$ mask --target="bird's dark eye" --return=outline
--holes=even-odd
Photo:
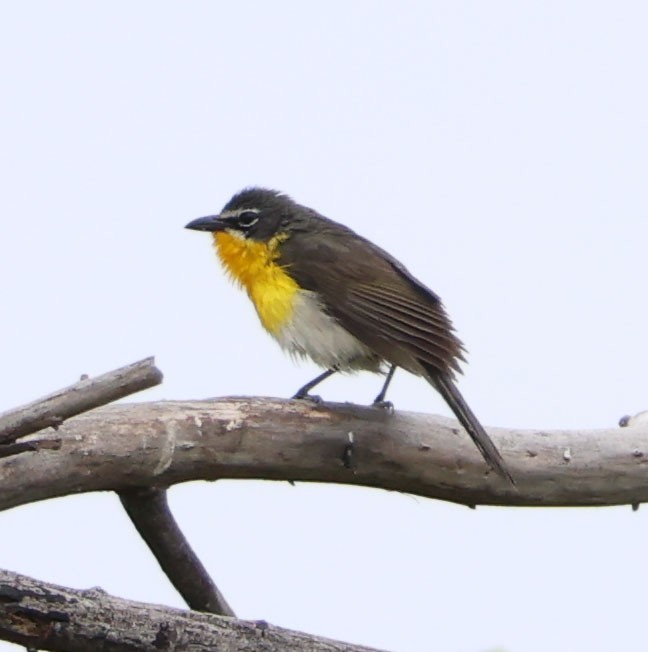
[[[238,224],[242,227],[248,228],[255,224],[259,220],[258,212],[249,210],[251,211],[243,211],[238,217]]]

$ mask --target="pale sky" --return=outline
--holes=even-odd
[[[0,359],[4,380],[0,409],[9,409],[72,382],[83,373],[98,374],[154,353],[166,377],[163,385],[138,396],[136,400],[187,399],[243,394],[287,397],[319,371],[310,365],[295,366],[262,331],[250,303],[222,274],[206,236],[183,229],[188,220],[218,211],[234,192],[249,184],[275,187],[388,248],[442,297],[470,354],[460,389],[485,425],[530,428],[613,427],[621,416],[648,408],[648,309],[644,294],[648,261],[648,90],[648,5],[642,2],[511,1],[199,2],[2,2],[0,7],[0,121],[2,328]],[[510,652],[643,651],[648,509],[560,509],[466,508],[411,496],[355,487],[241,481],[187,484],[170,490],[175,515],[238,616],[396,652],[481,652],[501,648]],[[107,493],[64,498],[0,513],[0,567],[76,588],[99,586],[117,596],[177,606],[183,605],[128,522],[115,495]],[[450,414],[426,382],[398,371],[390,395],[397,409]],[[363,374],[329,380],[319,392],[327,399],[369,403],[382,379]],[[0,652],[18,649],[0,642]]]

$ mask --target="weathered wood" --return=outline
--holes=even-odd
[[[264,621],[241,621],[209,614],[190,612],[115,598],[99,590],[78,591],[38,581],[18,574],[0,570],[0,638],[33,649],[68,652],[154,652],[180,650],[187,652],[241,652],[246,650],[253,652],[379,652],[369,648],[351,645],[284,629],[270,625]]]
[[[67,494],[95,490],[118,490],[138,486],[165,486],[189,480],[239,478],[328,482],[371,486],[472,505],[578,506],[632,504],[648,501],[648,426],[644,424],[598,431],[526,431],[491,428],[489,432],[518,483],[515,489],[489,471],[464,430],[452,419],[342,404],[319,404],[292,400],[223,398],[209,401],[173,402],[108,406],[68,420],[54,436],[61,439],[61,450],[43,450],[0,460],[0,509]],[[353,468],[346,468],[342,460],[349,443],[349,432],[354,434]]]
[[[155,366],[153,356],[93,378],[84,379],[38,400],[0,414],[0,444],[4,444],[49,427],[57,428],[68,418],[119,399],[162,382],[162,373]]]
[[[135,488],[120,492],[119,497],[129,517],[159,563],[163,571],[191,609],[203,612],[233,617],[235,613],[212,580],[177,524],[169,508],[166,490],[150,488]]]

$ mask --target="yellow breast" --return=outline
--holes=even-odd
[[[271,334],[276,335],[292,317],[295,294],[299,288],[296,282],[289,276],[278,262],[278,246],[286,237],[276,236],[267,243],[257,242],[226,232],[213,233],[215,246],[219,257],[229,275],[246,290],[255,307],[263,325]]]

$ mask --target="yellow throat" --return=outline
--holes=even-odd
[[[227,273],[246,290],[255,307],[263,326],[272,334],[277,334],[292,317],[294,296],[299,288],[297,284],[277,261],[279,257],[278,247],[288,236],[284,234],[275,236],[267,243],[250,240],[226,231],[213,233],[216,251]]]

